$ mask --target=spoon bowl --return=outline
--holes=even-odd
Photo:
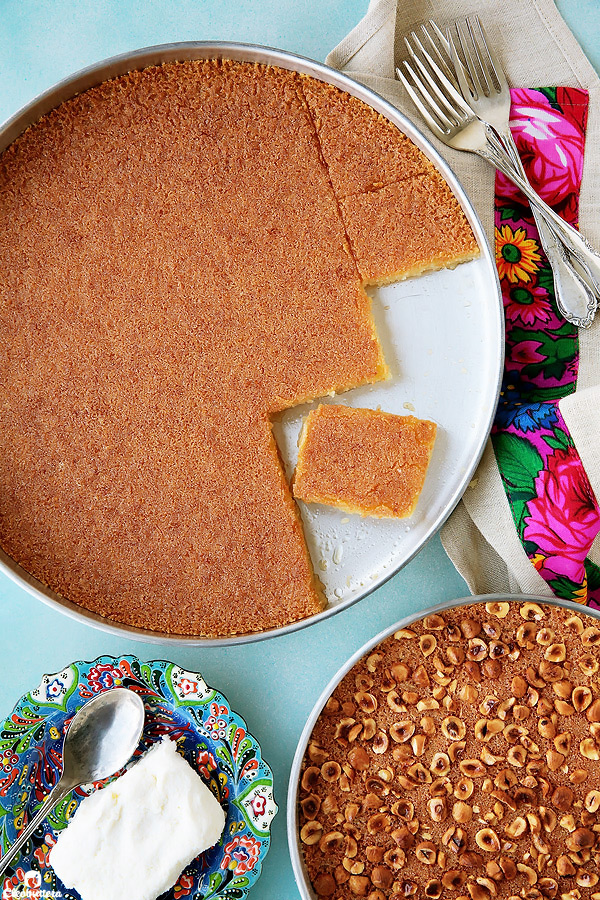
[[[67,730],[63,745],[63,772],[60,779],[42,802],[41,806],[17,839],[0,859],[0,875],[4,872],[17,852],[60,800],[78,785],[107,778],[125,765],[131,757],[140,740],[144,723],[144,708],[141,697],[126,688],[115,688],[98,695],[83,706],[74,716]]]

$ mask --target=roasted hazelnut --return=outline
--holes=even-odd
[[[489,900],[490,896],[489,892],[486,888],[475,881],[467,883],[467,889],[471,897],[471,900]]]
[[[583,630],[580,636],[582,644],[587,647],[590,646],[598,646],[600,643],[600,628],[594,627],[588,627]]]
[[[350,877],[348,884],[352,893],[360,897],[366,897],[370,887],[370,880],[367,876],[353,874]]]
[[[524,818],[519,816],[505,826],[504,833],[511,839],[517,838],[524,834],[527,829],[527,822]]]
[[[310,766],[304,772],[301,781],[301,787],[306,791],[311,792],[318,782],[320,773],[320,769],[314,766]]]
[[[367,741],[371,740],[374,736],[376,732],[376,724],[374,719],[369,717],[363,720],[363,728],[361,738],[363,741]]]
[[[487,603],[485,608],[488,613],[500,619],[504,618],[508,615],[510,608],[509,602],[492,601]]]
[[[466,746],[466,741],[454,741],[447,747],[449,759],[454,763],[457,759],[459,755],[463,752]]]
[[[543,877],[538,882],[538,887],[543,897],[549,898],[547,900],[552,900],[555,898],[558,891],[558,884],[556,880],[550,877]]]
[[[425,886],[424,892],[426,897],[431,898],[431,900],[438,900],[442,893],[442,883],[437,879],[431,879]]]
[[[465,658],[465,654],[463,649],[459,646],[449,646],[446,651],[446,656],[449,662],[452,666],[456,666],[462,664]]]
[[[588,773],[586,769],[577,768],[570,774],[569,779],[573,784],[581,784],[588,778]]]
[[[362,747],[358,746],[354,746],[348,753],[348,759],[354,770],[360,772],[368,769],[370,762],[370,757],[366,750]]]
[[[542,620],[544,616],[544,613],[542,609],[538,604],[531,602],[526,602],[520,607],[519,612],[522,618],[529,622],[538,622]]]
[[[507,881],[510,881],[517,877],[517,870],[515,862],[511,859],[509,857],[501,856],[498,861],[501,868]]]
[[[422,654],[426,657],[433,653],[437,646],[437,641],[436,637],[432,634],[423,634],[419,639],[419,644]]]
[[[316,794],[310,794],[300,802],[303,815],[307,820],[311,820],[315,819],[319,812],[321,805],[321,800]]]
[[[384,848],[380,846],[376,845],[368,845],[365,850],[365,854],[368,861],[372,863],[378,863],[383,860],[384,852]]]
[[[384,853],[383,861],[389,866],[396,871],[404,867],[406,860],[406,856],[403,849],[399,847],[392,847]]]
[[[546,761],[549,769],[553,772],[557,771],[561,767],[565,761],[564,755],[555,750],[548,750],[546,753]]]
[[[415,726],[413,722],[407,719],[408,720],[402,720],[392,724],[389,729],[390,736],[396,743],[403,743],[409,740],[413,735],[415,731]]]
[[[358,691],[354,696],[358,707],[362,712],[371,713],[375,711],[379,705],[375,695],[367,691]]]
[[[590,676],[596,673],[600,665],[600,664],[594,655],[586,655],[578,660],[578,664],[584,675]]]
[[[410,849],[414,844],[414,836],[405,825],[401,827],[392,831],[391,835],[396,844],[402,849],[405,850]]]
[[[387,734],[382,731],[380,731],[375,734],[371,747],[374,753],[379,755],[385,753],[389,746],[389,742]]]
[[[433,822],[440,822],[445,820],[448,811],[445,798],[441,797],[432,797],[427,804],[429,814]]]
[[[472,618],[466,618],[461,621],[460,626],[463,635],[467,640],[475,637],[481,632],[481,624],[476,620]]]
[[[483,850],[490,852],[497,852],[500,848],[500,841],[495,831],[490,828],[484,828],[476,831],[475,839],[478,847]]]
[[[374,886],[387,890],[390,888],[394,880],[394,874],[388,867],[379,865],[374,867],[371,873],[371,881]]]
[[[541,735],[546,738],[553,738],[556,734],[556,728],[554,724],[550,718],[546,716],[542,716],[538,721],[538,730]]]
[[[575,875],[576,871],[576,868],[571,861],[566,855],[562,855],[558,857],[556,862],[556,866],[558,874],[563,877]]]
[[[566,756],[570,750],[572,735],[568,732],[563,732],[555,737],[553,742],[556,750]]]
[[[406,707],[402,701],[400,696],[395,689],[391,689],[386,695],[386,701],[388,706],[392,711],[397,712],[406,712]]]
[[[437,849],[435,844],[430,841],[421,841],[415,848],[415,854],[417,859],[421,862],[427,865],[432,865],[435,863],[437,855]]]
[[[319,842],[322,834],[323,828],[320,822],[314,820],[310,820],[304,824],[300,832],[301,841],[307,845],[313,845]]]
[[[405,798],[402,798],[396,801],[392,807],[393,814],[410,822],[414,817],[414,804]]]
[[[473,682],[479,683],[481,680],[481,671],[478,663],[474,660],[467,660],[464,664],[464,670],[469,679]]]
[[[377,814],[370,816],[367,822],[367,832],[372,835],[384,832],[390,824],[390,819],[388,815],[384,813],[377,813]]]
[[[324,781],[330,783],[338,780],[342,772],[341,767],[337,761],[331,760],[325,763],[321,766],[320,773]]]
[[[527,752],[522,745],[515,745],[509,748],[506,759],[508,763],[513,766],[519,768],[524,767],[527,757]]]
[[[590,723],[596,723],[600,722],[600,699],[596,699],[591,703],[587,709],[586,713],[586,717]]]
[[[475,739],[482,742],[487,742],[495,735],[503,731],[504,727],[503,721],[499,719],[479,719],[475,725],[474,732]]]
[[[336,892],[336,883],[334,877],[329,873],[321,873],[313,880],[313,886],[316,892],[319,897],[330,897]]]
[[[466,733],[466,724],[455,716],[449,716],[441,721],[441,730],[445,737],[452,741],[456,741],[462,739]]]
[[[577,712],[581,712],[587,709],[590,705],[592,703],[593,697],[591,690],[587,687],[583,686],[579,686],[574,688],[571,699],[573,705]]]
[[[427,740],[427,736],[423,734],[415,734],[411,739],[411,747],[413,752],[416,757],[422,756],[424,752]]]
[[[479,759],[468,759],[460,761],[459,766],[462,775],[468,778],[476,778],[485,776],[486,770],[484,765]]]
[[[566,838],[566,846],[573,851],[578,851],[582,849],[588,849],[594,846],[596,841],[596,835],[591,829],[585,828],[577,828]]]
[[[544,830],[548,833],[552,832],[556,826],[557,822],[557,817],[555,812],[550,808],[542,806],[539,809],[540,821]]]
[[[483,661],[488,655],[488,647],[485,641],[480,638],[473,638],[468,641],[467,659],[478,662]]]
[[[340,852],[344,849],[345,843],[345,837],[343,833],[339,831],[331,831],[321,836],[319,843],[319,848],[323,853],[336,852]]]
[[[595,873],[589,872],[582,869],[579,869],[576,874],[576,883],[581,887],[589,888],[597,885],[600,877]]]
[[[457,823],[464,824],[472,820],[473,811],[471,806],[466,802],[458,800],[453,804],[452,811],[452,816]]]
[[[594,760],[600,759],[600,753],[597,744],[593,738],[586,738],[580,742],[580,752],[583,757],[587,759]]]
[[[448,890],[455,891],[461,890],[467,878],[466,874],[457,869],[452,869],[446,871],[442,876],[442,886]]]
[[[522,863],[517,863],[517,870],[526,877],[528,884],[532,887],[537,881],[537,874],[533,868],[529,866]]]
[[[451,763],[448,754],[442,752],[438,752],[433,755],[430,766],[431,771],[437,776],[442,776],[447,774],[450,770]]]
[[[493,679],[499,678],[502,672],[502,665],[499,659],[486,659],[482,666],[483,672],[488,678]]]
[[[457,782],[454,788],[454,795],[458,800],[465,801],[473,794],[474,784],[472,780],[462,776]]]

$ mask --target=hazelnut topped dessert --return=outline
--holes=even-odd
[[[582,612],[537,602],[501,600],[458,607],[428,616],[392,634],[363,657],[340,681],[316,720],[302,763],[298,796],[298,824],[306,872],[316,896],[342,900],[402,900],[421,898],[460,900],[555,900],[600,900],[600,622]]]

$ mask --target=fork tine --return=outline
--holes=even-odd
[[[454,117],[454,124],[461,120],[461,116],[449,101],[432,76],[421,59],[417,56],[413,54],[413,61],[420,73],[421,81],[424,87],[426,82],[428,87],[427,92],[429,96],[430,102],[435,103],[436,107],[443,109],[446,116]]]
[[[427,23],[421,25],[421,30],[431,49],[432,56],[435,56],[436,63],[449,81],[458,89],[459,86],[452,66],[449,61],[450,59],[450,54],[448,42],[444,34],[433,20],[429,19]]]
[[[471,111],[468,107],[462,95],[446,76],[419,40],[413,31],[411,37],[420,50],[420,56],[416,53],[409,40],[405,37],[405,43],[414,62],[437,97],[454,117],[459,124],[471,115]],[[426,67],[423,59],[428,63]]]
[[[484,50],[489,64],[487,68],[491,71],[500,91],[509,89],[504,71],[497,57],[487,36],[485,29],[478,16],[472,16],[472,33],[477,30],[479,37],[479,48]]]
[[[437,105],[429,93],[424,87],[422,82],[414,71],[409,62],[403,61],[403,65],[413,82],[415,87],[410,82],[402,70],[398,66],[396,72],[417,108],[429,127],[440,139],[444,140],[452,129],[454,125]],[[437,121],[432,114],[433,112],[437,117]]]
[[[471,50],[473,46],[472,41],[469,40],[465,23],[459,21],[455,23],[454,27],[461,53],[462,53],[468,73],[472,83],[472,87],[469,92],[473,94],[475,100],[486,93],[482,85]]]

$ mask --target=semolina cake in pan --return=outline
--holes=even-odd
[[[112,621],[168,634],[222,636],[274,629],[317,613],[325,603],[308,555],[300,521],[271,432],[271,416],[294,405],[386,378],[388,373],[364,285],[474,258],[479,250],[461,208],[436,169],[404,135],[366,105],[331,87],[278,67],[224,60],[194,60],[153,66],[108,80],[61,104],[20,135],[0,156],[0,546],[25,570],[68,600]],[[428,220],[418,254],[407,236],[418,207]],[[399,226],[381,243],[395,208]],[[366,143],[346,138],[362,130]]]

